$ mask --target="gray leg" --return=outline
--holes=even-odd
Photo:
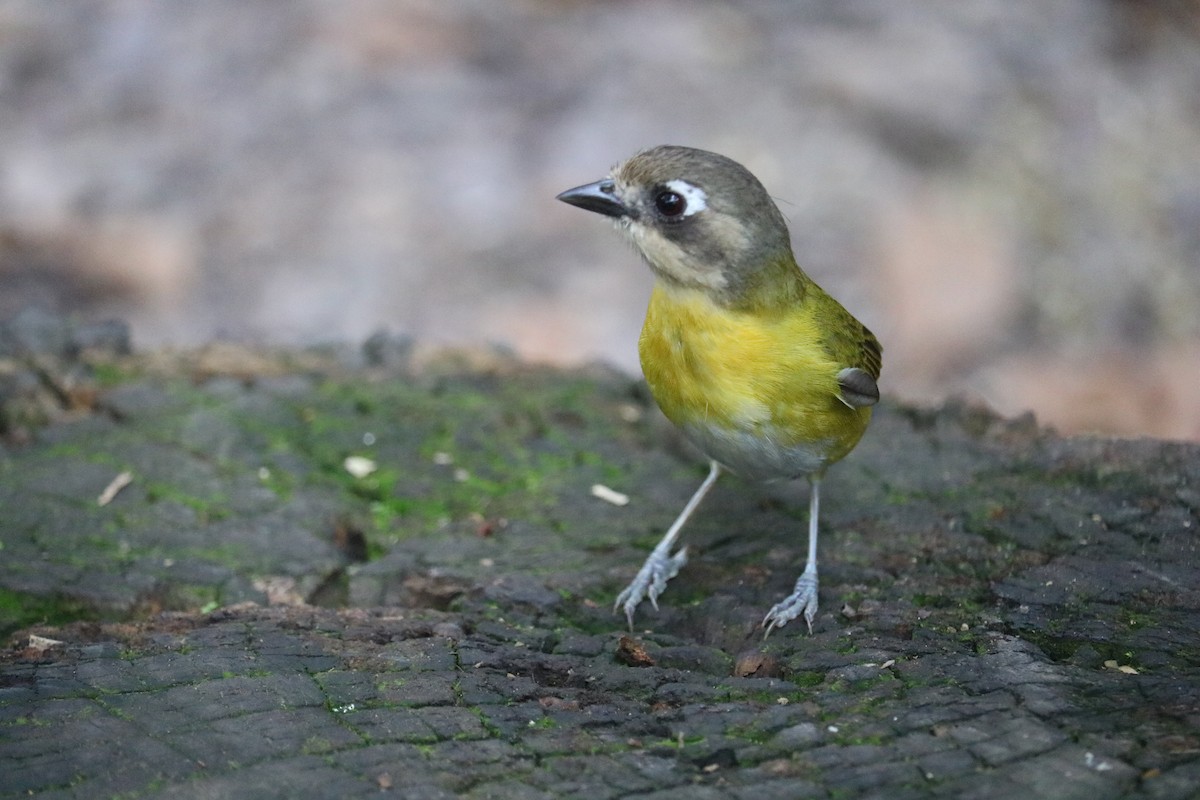
[[[817,555],[820,474],[808,476],[811,487],[809,526],[808,558],[805,569],[796,582],[792,593],[770,609],[764,618],[762,624],[766,629],[764,636],[768,635],[775,627],[783,627],[790,621],[803,614],[811,635],[812,623],[818,609],[818,588]]]
[[[683,526],[720,475],[721,467],[716,461],[712,461],[709,474],[694,494],[670,528],[651,553],[633,581],[618,595],[614,604],[614,611],[619,607],[623,607],[629,626],[632,631],[634,611],[642,600],[648,598],[657,611],[657,597],[665,590],[667,582],[676,575],[687,560],[686,546],[672,555],[671,551]]]

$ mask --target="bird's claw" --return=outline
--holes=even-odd
[[[792,594],[773,606],[766,614],[761,624],[765,629],[764,638],[776,627],[783,627],[790,621],[802,615],[806,621],[809,633],[812,634],[812,624],[818,610],[818,581],[817,576],[806,571],[797,581]]]
[[[680,570],[687,562],[687,548],[685,547],[671,555],[653,553],[647,559],[635,578],[615,599],[613,610],[623,609],[630,631],[633,627],[633,619],[636,608],[644,599],[649,599],[654,609],[658,609],[657,598],[665,589],[668,581],[677,575]]]

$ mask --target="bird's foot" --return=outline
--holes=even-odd
[[[806,570],[796,582],[793,592],[770,609],[761,623],[765,629],[764,638],[776,627],[782,627],[802,614],[807,624],[809,632],[812,633],[812,624],[818,608],[818,579],[815,571]]]
[[[668,581],[677,575],[679,571],[687,562],[687,548],[685,547],[673,554],[656,550],[649,556],[633,581],[618,595],[614,604],[614,612],[619,608],[623,608],[630,630],[632,630],[634,613],[638,605],[645,599],[649,599],[653,607],[657,610],[657,598],[665,589]]]

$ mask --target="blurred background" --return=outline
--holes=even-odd
[[[717,150],[746,164],[781,202],[801,265],[877,333],[886,346],[882,387],[895,396],[922,402],[966,394],[1010,415],[1029,409],[1058,429],[1200,439],[1200,4],[1194,0],[749,0],[593,0],[212,0],[185,2],[0,0],[0,319],[33,305],[85,319],[127,318],[140,349],[229,339],[292,344],[362,339],[382,327],[432,344],[505,344],[525,357],[567,365],[600,358],[637,373],[636,340],[650,285],[649,273],[603,220],[554,201],[557,191],[602,177],[612,164],[647,146],[671,142]]]

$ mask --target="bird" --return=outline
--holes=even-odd
[[[795,260],[786,220],[762,183],[739,162],[717,153],[674,144],[645,149],[613,167],[607,177],[559,193],[557,200],[611,218],[643,257],[655,279],[637,348],[644,377],[661,411],[710,460],[708,473],[631,582],[616,598],[614,612],[622,608],[631,631],[636,608],[647,599],[657,611],[658,598],[687,561],[687,547],[674,550],[682,529],[722,473],[728,471],[756,481],[806,478],[810,486],[807,561],[791,592],[768,610],[761,623],[765,636],[802,615],[811,633],[818,606],[817,546],[821,480],[827,468],[847,455],[863,437],[878,399],[883,348],[872,332],[810,278]]]

